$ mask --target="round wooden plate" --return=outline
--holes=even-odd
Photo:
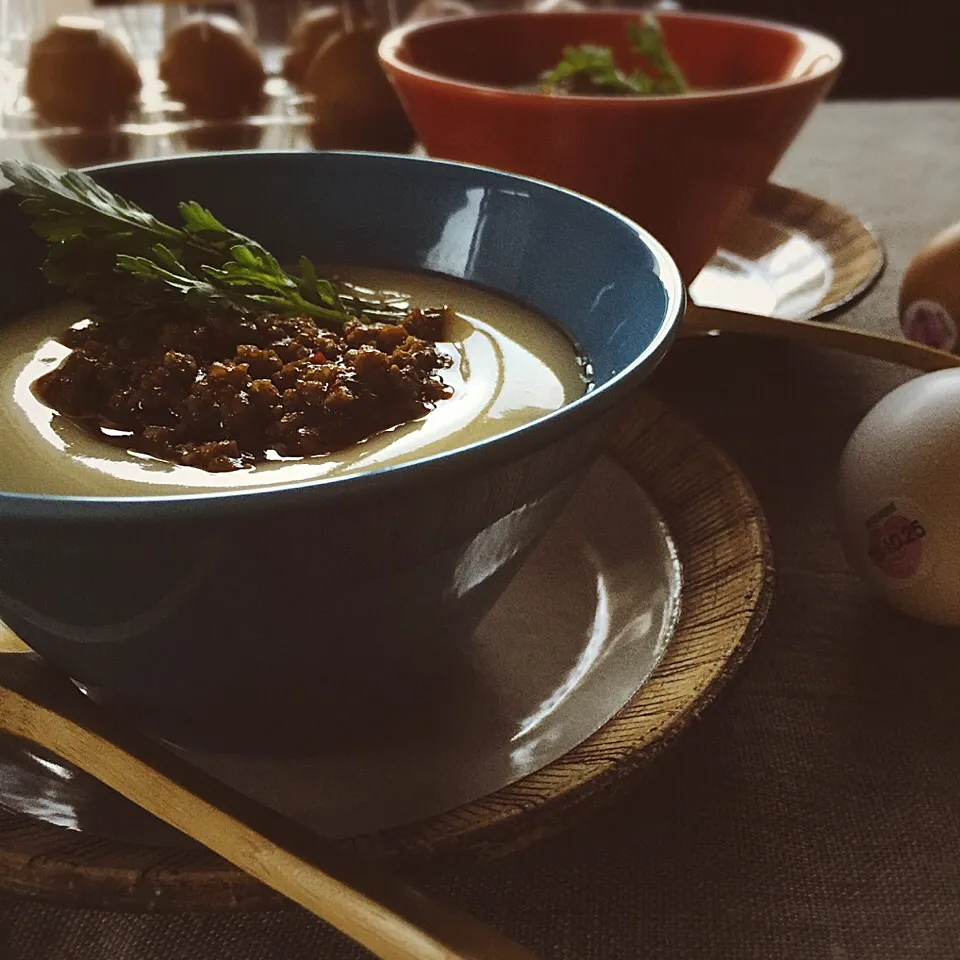
[[[483,798],[420,822],[344,842],[372,856],[394,861],[399,868],[425,859],[452,856],[477,860],[501,856],[561,830],[597,805],[608,802],[708,704],[748,652],[764,619],[773,592],[772,557],[762,510],[735,464],[690,425],[648,394],[640,394],[626,406],[607,451],[651,497],[671,533],[680,562],[683,580],[679,618],[665,653],[647,681],[616,715],[574,749],[543,768]],[[0,888],[50,900],[115,909],[162,910],[261,909],[278,907],[286,901],[206,850],[116,843],[0,811]]]
[[[885,266],[885,249],[874,231],[846,209],[798,190],[769,182],[757,195],[748,211],[728,229],[716,254],[690,287],[692,298],[698,305],[723,308],[793,320],[826,319],[854,303],[878,281]]]

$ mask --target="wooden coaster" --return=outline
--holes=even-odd
[[[687,422],[645,393],[628,403],[607,451],[631,474],[659,508],[678,552],[683,578],[680,615],[664,656],[646,683],[612,719],[580,745],[546,767],[475,802],[411,825],[346,841],[349,846],[402,867],[432,859],[456,856],[460,862],[498,857],[556,833],[601,804],[609,803],[710,701],[749,651],[766,615],[773,588],[772,556],[761,507],[735,465]],[[262,909],[279,907],[287,901],[212,854],[193,848],[175,849],[116,843],[0,811],[0,889],[59,902],[113,909],[164,910]]]

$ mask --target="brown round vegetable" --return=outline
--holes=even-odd
[[[343,27],[343,22],[339,9],[333,6],[322,6],[305,12],[296,22],[289,35],[289,48],[283,58],[281,73],[292,85],[301,86],[309,64],[321,46]]]
[[[87,126],[102,126],[123,117],[134,105],[142,85],[136,62],[120,42],[106,31],[99,20],[77,17],[63,17],[32,44],[28,56],[25,91],[32,101],[37,114],[45,121],[52,124]]]
[[[159,76],[166,83],[170,97],[181,102],[193,116],[211,118],[235,117],[258,111],[262,101],[266,73],[258,50],[237,22],[229,17],[199,15],[186,20],[167,36],[159,61]]]
[[[310,136],[318,149],[358,149],[391,152],[406,152],[413,146],[414,133],[398,98],[380,65],[377,54],[380,33],[374,25],[366,25],[350,32],[339,32],[324,44],[312,60],[304,78],[303,89],[312,96],[314,121]]]
[[[960,221],[940,232],[926,243],[915,255],[904,274],[900,291],[899,306],[901,327],[907,338],[949,351],[960,352]]]

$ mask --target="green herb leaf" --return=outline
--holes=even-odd
[[[549,91],[556,90],[565,90],[569,92],[578,92],[578,85],[585,83],[598,90],[618,92],[637,92],[623,73],[617,69],[610,49],[589,44],[584,44],[577,47],[566,47],[563,51],[563,59],[554,69],[541,75],[541,81]]]
[[[616,66],[611,48],[590,44],[564,47],[562,60],[552,69],[540,75],[543,92],[572,94],[639,95],[667,95],[687,92],[688,86],[682,73],[666,49],[658,21],[652,15],[645,15],[639,23],[627,23],[627,38],[632,48],[655,71],[637,70],[628,75]]]
[[[671,56],[664,42],[659,20],[647,13],[639,23],[628,23],[627,28],[628,41],[635,52],[646,60],[656,70],[658,77],[653,81],[655,93],[663,95],[680,94],[688,92],[689,86],[683,73]]]
[[[33,229],[51,243],[43,271],[48,281],[89,302],[103,315],[122,319],[160,310],[202,312],[228,305],[240,311],[311,317],[336,330],[355,312],[355,298],[342,299],[333,283],[319,277],[307,257],[300,260],[299,273],[288,273],[270,253],[255,241],[229,229],[196,201],[179,204],[183,228],[168,225],[77,171],[58,174],[41,166],[13,161],[0,161],[0,170],[23,200],[22,209],[31,218]]]

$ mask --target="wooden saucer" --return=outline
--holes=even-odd
[[[718,251],[691,286],[691,297],[700,306],[716,307],[790,320],[825,320],[853,304],[876,284],[885,266],[885,251],[877,233],[848,210],[830,202],[795,189],[770,182],[759,191],[748,211],[733,224],[722,240]]]
[[[645,683],[610,720],[572,749],[540,769],[485,796],[420,821],[342,841],[373,856],[390,860],[400,868],[431,858],[486,859],[501,856],[561,830],[599,805],[609,803],[711,700],[749,651],[766,615],[773,588],[771,551],[761,507],[735,465],[686,421],[645,393],[628,403],[607,451],[655,504],[683,571],[679,613],[660,659]],[[185,911],[276,908],[286,901],[216,856],[192,847],[164,847],[111,841],[0,810],[0,889],[57,902],[113,909]]]

